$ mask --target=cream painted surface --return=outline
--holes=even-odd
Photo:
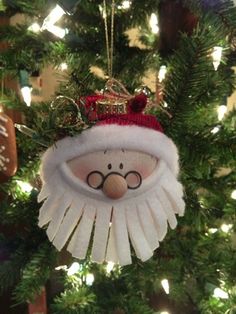
[[[48,101],[52,99],[53,99],[55,93],[58,88],[60,83],[59,75],[59,70],[57,70],[51,66],[47,66],[49,67],[43,69],[40,75],[40,77],[35,77],[37,78],[31,77],[30,80],[33,88],[32,95],[32,102]]]

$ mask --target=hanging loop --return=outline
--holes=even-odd
[[[104,10],[103,14],[105,30],[106,48],[107,54],[108,74],[109,78],[111,78],[113,73],[113,65],[114,45],[114,24],[115,6],[115,0],[112,0],[111,15],[111,20],[110,27],[111,25],[110,35],[110,39],[109,36],[108,28],[107,9],[106,0],[103,0],[103,6]]]

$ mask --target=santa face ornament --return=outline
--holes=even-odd
[[[84,131],[77,136],[64,138],[48,149],[43,156],[41,167],[41,175],[43,186],[39,196],[39,200],[44,202],[40,210],[39,221],[39,227],[47,226],[47,236],[59,251],[64,247],[76,258],[85,259],[91,243],[91,260],[97,262],[110,261],[124,265],[131,264],[131,244],[138,258],[144,261],[148,260],[165,236],[169,225],[173,230],[177,224],[176,213],[181,217],[184,213],[184,206],[182,185],[177,181],[178,169],[178,154],[176,146],[163,132],[155,117],[138,113],[129,112],[128,114],[110,114],[99,116],[100,122],[93,127]]]

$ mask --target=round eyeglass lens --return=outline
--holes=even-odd
[[[142,181],[141,175],[137,172],[135,171],[131,171],[129,172],[125,175],[125,178],[129,189],[136,189],[141,185]]]
[[[87,177],[87,183],[90,187],[94,189],[97,189],[101,188],[103,181],[103,174],[98,171],[94,171],[90,173]]]

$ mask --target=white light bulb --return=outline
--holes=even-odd
[[[40,25],[39,24],[35,22],[36,23],[34,23],[30,26],[29,26],[28,30],[29,30],[35,33],[39,33],[41,28],[40,29]]]
[[[61,265],[56,267],[55,266],[55,270],[59,270],[57,271],[62,270],[66,270],[64,271],[68,270],[67,267],[67,265]]]
[[[45,30],[46,29],[50,32],[54,34],[56,36],[60,38],[63,38],[68,32],[68,30],[62,28],[55,25],[54,25],[65,13],[65,11],[58,5],[56,5],[56,6],[45,19],[42,26],[41,30]]]
[[[228,299],[229,297],[228,293],[219,288],[215,288],[214,290],[213,297],[218,298],[224,299]]]
[[[167,67],[164,65],[163,64],[160,68],[158,75],[158,78],[161,83],[165,78],[167,71]]]
[[[227,110],[227,106],[223,105],[219,106],[217,110],[218,114],[218,120],[221,121],[224,117],[225,113],[226,115]]]
[[[167,295],[168,293],[169,295],[169,283],[168,279],[163,279],[162,281],[161,279],[161,284],[163,288]]]
[[[30,107],[31,105],[31,92],[32,88],[28,86],[25,86],[21,88],[21,91],[23,99],[27,106]]]
[[[80,264],[78,262],[74,262],[68,269],[67,274],[68,276],[72,276],[80,270]]]
[[[131,2],[129,0],[125,0],[121,3],[122,4],[118,6],[118,9],[129,9],[131,5]]]
[[[67,70],[68,69],[68,65],[65,63],[61,63],[59,67],[60,70],[63,71]]]
[[[107,263],[106,268],[106,272],[109,273],[113,270],[115,264],[114,263],[110,261],[110,262]]]
[[[91,274],[87,274],[86,276],[86,280],[85,278],[86,281],[86,283],[89,287],[90,286],[93,284],[94,280],[94,275],[90,273]]]
[[[216,228],[211,228],[207,231],[209,231],[209,233],[213,234],[217,232],[219,230]]]
[[[157,34],[159,31],[158,22],[157,15],[154,13],[152,13],[149,21],[150,28],[151,26],[152,33]]]
[[[235,200],[236,200],[236,190],[233,190],[231,194],[231,198]]]
[[[233,226],[232,224],[222,224],[221,226],[221,230],[225,233],[229,233],[229,232]]]
[[[53,25],[49,24],[51,25],[48,25],[46,29],[50,32],[54,34],[56,36],[62,39],[62,37],[63,39],[65,35],[68,34],[68,30],[66,29],[64,29],[60,27],[56,26],[52,24]]]
[[[45,19],[42,27],[43,29],[47,29],[47,26],[51,24],[51,25],[56,23],[65,13],[65,11],[58,5],[56,5],[56,6]]]
[[[99,5],[99,10],[104,20],[106,17],[106,12],[103,6],[101,5]]]
[[[219,132],[220,128],[218,127],[214,127],[211,131],[212,134],[217,134],[215,133]]]
[[[219,66],[221,61],[223,48],[219,46],[215,46],[213,49],[213,51],[211,55],[212,55],[213,63],[213,64],[215,71],[217,70]]]
[[[29,183],[18,180],[16,180],[17,183],[20,188],[21,188],[22,192],[26,193],[30,193],[31,192],[33,188],[32,185],[29,184]]]

